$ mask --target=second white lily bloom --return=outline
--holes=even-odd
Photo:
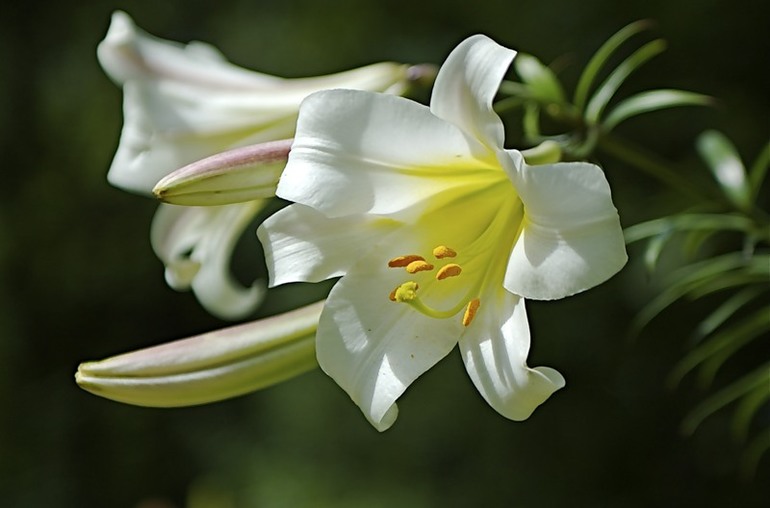
[[[341,73],[313,78],[284,79],[243,69],[230,63],[212,46],[197,41],[186,45],[156,38],[137,28],[127,13],[115,12],[108,32],[98,49],[99,61],[109,76],[124,89],[124,124],[119,145],[107,178],[112,184],[130,191],[150,194],[155,184],[166,175],[194,161],[231,148],[293,137],[299,105],[306,96],[321,89],[346,88],[393,93],[402,93],[410,80],[408,66],[394,63],[380,63]],[[234,319],[249,314],[262,299],[263,285],[259,280],[253,287],[243,287],[228,275],[232,246],[262,207],[258,200],[212,208],[176,208],[162,204],[153,223],[152,246],[166,267],[166,281],[177,290],[192,289],[205,308],[223,318]],[[265,186],[265,198],[272,196],[273,186]]]
[[[268,219],[258,231],[267,253],[272,285],[298,281],[316,281],[342,276],[330,293],[320,319],[316,344],[319,364],[347,392],[378,431],[390,428],[397,416],[396,400],[416,378],[445,356],[459,343],[467,371],[480,393],[502,416],[522,421],[565,382],[554,368],[526,366],[530,337],[523,298],[559,299],[601,284],[627,262],[622,232],[606,179],[600,167],[587,163],[563,163],[529,166],[518,151],[505,149],[503,124],[493,109],[493,98],[515,53],[480,35],[467,39],[452,52],[438,74],[429,108],[403,98],[364,92],[339,90],[316,93],[302,103],[295,140],[276,195],[295,202]]]

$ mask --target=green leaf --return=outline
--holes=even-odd
[[[540,115],[540,107],[535,103],[527,103],[524,107],[524,114],[522,120],[522,126],[526,140],[534,144],[542,140],[539,123]]]
[[[535,57],[529,54],[519,53],[514,60],[514,66],[517,73],[521,78],[524,83],[526,83],[533,94],[538,100],[544,103],[556,103],[561,104],[565,102],[565,95],[561,84],[556,76],[551,69],[544,65]]]
[[[591,59],[585,68],[579,79],[574,98],[574,103],[578,109],[582,111],[585,106],[591,87],[602,68],[607,62],[614,52],[626,41],[636,34],[649,28],[652,24],[649,20],[643,20],[629,24],[611,37],[601,46]]]
[[[684,255],[687,259],[694,259],[705,243],[715,235],[726,232],[726,230],[716,229],[698,229],[682,232],[684,237],[682,243],[681,248]]]
[[[716,335],[711,339],[691,351],[675,366],[669,377],[669,384],[675,387],[691,371],[699,365],[704,364],[705,370],[701,371],[700,381],[705,385],[710,383],[719,368],[729,356],[758,336],[770,329],[770,321],[767,316],[770,315],[770,307],[766,307],[742,320],[734,326]]]
[[[759,287],[750,287],[737,293],[725,301],[720,305],[700,323],[694,333],[694,342],[696,343],[714,332],[720,326],[757,296],[761,295],[767,288]]]
[[[745,168],[734,146],[727,137],[719,132],[711,130],[705,132],[698,137],[696,145],[698,151],[705,161],[728,199],[739,208],[743,210],[750,208],[751,200],[751,194]]]
[[[585,117],[588,123],[598,123],[603,111],[619,88],[630,74],[641,66],[651,58],[659,54],[665,49],[666,43],[661,39],[657,39],[646,44],[623,61],[608,77],[600,86],[594,94],[585,109]]]
[[[518,96],[510,96],[498,101],[494,103],[493,107],[495,112],[499,115],[501,115],[509,111],[515,110],[521,107],[526,103],[526,99]]]
[[[760,386],[744,396],[735,411],[732,423],[732,431],[734,436],[740,441],[744,441],[748,435],[751,422],[754,416],[761,406],[770,399],[770,387],[766,386]]]
[[[529,87],[520,82],[504,80],[499,87],[498,92],[501,95],[505,95],[513,97],[517,97],[527,99],[534,99],[534,96]]]
[[[725,344],[717,351],[712,354],[708,359],[703,361],[698,376],[701,386],[708,386],[712,382],[721,366],[740,349],[765,332],[770,331],[770,307],[765,307],[756,314],[742,323],[726,329],[706,344],[723,337],[725,338]]]
[[[668,241],[672,236],[671,231],[665,231],[654,237],[649,241],[644,253],[644,261],[645,267],[649,273],[654,271],[663,248]]]
[[[627,244],[672,231],[713,230],[734,230],[746,232],[750,232],[754,226],[752,221],[744,216],[723,214],[678,214],[672,216],[656,219],[628,227],[624,231],[625,240]]]
[[[713,102],[712,98],[704,95],[691,92],[667,89],[642,92],[619,102],[612,111],[608,114],[603,122],[603,126],[606,131],[611,130],[624,121],[634,116],[653,111],[674,107],[684,106],[707,105]]]
[[[740,270],[720,276],[716,276],[695,285],[690,289],[689,297],[693,299],[699,299],[714,293],[741,286],[760,285],[767,286],[768,277],[766,271],[758,271],[751,266],[747,266]]]
[[[770,165],[770,142],[768,142],[757,157],[749,172],[749,184],[751,191],[751,200],[756,199]]]
[[[671,278],[673,282],[639,312],[631,324],[630,331],[632,336],[638,334],[648,323],[669,306],[692,291],[717,279],[724,277],[726,272],[746,265],[746,261],[741,253],[732,253],[725,255],[689,265],[673,273]]]
[[[759,387],[767,387],[770,362],[768,362],[709,397],[691,411],[683,420],[681,429],[684,434],[691,435],[707,417],[728,404],[752,392]]]

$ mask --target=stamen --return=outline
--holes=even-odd
[[[392,297],[391,300],[402,303],[408,303],[413,301],[417,299],[417,295],[416,293],[419,287],[417,283],[413,281],[407,281],[399,286],[391,293]]]
[[[462,320],[462,324],[466,327],[470,325],[473,320],[480,305],[480,301],[477,297],[468,303]]]
[[[428,263],[423,260],[417,260],[413,261],[406,266],[406,271],[411,274],[413,274],[422,271],[428,271],[433,270],[434,266]]]
[[[440,268],[436,274],[436,280],[442,280],[449,277],[459,276],[462,271],[461,265],[450,263]]]
[[[456,256],[456,252],[452,249],[448,247],[443,245],[439,245],[433,249],[433,254],[437,259],[441,259],[449,257],[452,258]]]
[[[389,260],[388,265],[390,267],[406,267],[411,263],[417,261],[424,261],[424,258],[418,255],[403,255]]]

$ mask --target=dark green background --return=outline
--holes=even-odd
[[[172,410],[141,409],[106,401],[79,390],[72,380],[77,363],[219,327],[222,323],[204,314],[190,294],[177,294],[164,285],[161,266],[149,248],[148,228],[156,204],[110,187],[104,179],[121,127],[121,94],[99,69],[94,53],[115,8],[125,9],[142,28],[167,39],[211,41],[236,63],[286,77],[333,72],[381,60],[440,63],[459,40],[480,31],[511,47],[538,55],[545,63],[564,57],[566,82],[573,84],[579,68],[605,39],[630,21],[652,17],[670,49],[635,76],[624,94],[647,87],[687,88],[719,97],[719,108],[656,113],[628,123],[621,132],[675,162],[697,167],[691,146],[695,135],[706,128],[722,128],[751,159],[768,136],[768,3],[760,0],[404,1],[135,1],[15,2],[0,13],[0,278],[0,505],[14,507],[384,507],[481,506],[542,507],[759,506],[770,468],[766,457],[753,483],[740,480],[735,471],[740,448],[727,435],[728,412],[719,412],[688,440],[677,433],[681,418],[703,395],[688,385],[671,392],[663,380],[684,350],[691,309],[680,308],[666,314],[636,342],[627,340],[627,322],[655,292],[638,266],[637,250],[627,270],[607,284],[570,300],[529,305],[533,344],[530,365],[549,365],[561,370],[569,383],[525,423],[512,423],[498,416],[476,393],[456,352],[418,381],[400,401],[401,416],[392,430],[378,435],[333,381],[317,371],[262,392],[210,406]],[[679,208],[681,201],[619,162],[603,159],[625,226]],[[284,290],[275,294],[263,313],[292,303]],[[252,258],[240,256],[239,266],[257,265]]]

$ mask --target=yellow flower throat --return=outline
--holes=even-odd
[[[389,299],[394,302],[409,304],[418,311],[430,317],[442,319],[454,316],[465,306],[465,310],[462,320],[462,324],[467,327],[471,324],[480,305],[480,298],[464,299],[459,304],[452,308],[444,311],[435,309],[422,302],[417,294],[419,287],[418,283],[414,281],[407,281],[395,288],[389,295]],[[433,271],[436,267],[427,261],[423,256],[412,254],[392,258],[388,263],[389,268],[404,268],[407,273],[412,274],[425,271]],[[456,277],[462,274],[462,268],[459,264],[450,262],[438,268],[435,274],[435,280],[441,281],[451,277]],[[432,254],[437,261],[456,257],[457,253],[452,249],[442,244],[433,249]]]

